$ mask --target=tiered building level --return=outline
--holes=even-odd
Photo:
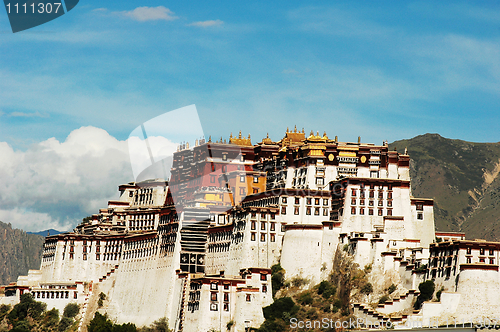
[[[358,142],[343,142],[312,132],[308,135],[294,128],[276,143],[267,137],[253,146],[250,137],[230,136],[229,141],[199,141],[191,148],[183,144],[175,154],[169,181],[159,179],[119,185],[120,197],[76,227],[74,232],[47,237],[40,269],[6,287],[6,296],[0,302],[15,302],[22,292],[32,292],[35,298],[61,310],[68,302],[77,302],[83,306],[82,331],[97,309],[97,300],[101,292],[107,295],[103,308],[116,322],[133,322],[141,326],[165,316],[176,331],[224,330],[228,322],[233,321],[235,332],[259,326],[263,321],[262,307],[272,304],[271,267],[279,262],[286,271],[286,277],[302,276],[316,283],[329,276],[336,250],[347,250],[360,266],[372,265],[376,287],[389,281],[400,285],[400,292],[414,291],[426,276],[437,278],[441,276],[424,268],[429,258],[429,245],[434,256],[444,246],[433,244],[435,237],[432,199],[412,197],[409,170],[410,158],[406,152],[389,151],[388,143],[377,145]]]

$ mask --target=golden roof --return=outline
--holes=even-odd
[[[242,135],[240,130],[238,138],[233,137],[231,132],[229,142],[230,144],[234,144],[242,146],[252,146],[250,133],[248,136],[248,138],[242,138]]]

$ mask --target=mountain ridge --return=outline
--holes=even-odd
[[[22,230],[18,229],[13,229],[11,225],[0,221],[0,285],[4,285],[17,280],[18,275],[27,275],[29,269],[39,269],[40,265],[44,240],[43,236],[32,234],[28,234]]]
[[[402,151],[407,147],[410,158],[410,171],[412,179],[412,192],[414,196],[434,198],[435,202],[435,209],[436,229],[444,231],[465,231],[467,238],[483,238],[489,240],[500,240],[500,177],[500,143],[477,143],[454,139],[447,139],[436,133],[420,135],[410,139],[396,141],[390,144],[390,148]]]

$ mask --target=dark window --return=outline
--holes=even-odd
[[[364,215],[364,208],[360,208],[360,214],[363,215]]]
[[[263,281],[267,281],[267,274],[261,273],[260,276],[260,280]]]
[[[265,233],[261,233],[261,237],[260,241],[263,242],[265,242],[265,236],[266,234]]]
[[[215,183],[216,182],[216,178],[215,175],[211,175],[210,180],[211,183]]]
[[[494,255],[494,250],[493,249],[489,249],[489,255]]]
[[[281,209],[281,213],[282,215],[286,215],[286,208],[284,205]]]
[[[311,207],[307,207],[306,210],[306,215],[311,215]]]
[[[270,240],[271,242],[275,242],[275,235],[276,234],[272,233],[270,235]]]
[[[357,199],[353,198],[351,200],[351,205],[356,205],[356,200]]]
[[[328,216],[328,209],[327,208],[323,208],[323,216]]]
[[[255,241],[256,234],[255,236],[255,234],[257,233],[251,233],[251,241]]]
[[[300,200],[299,197],[295,197],[295,204],[300,204]]]
[[[294,210],[294,215],[299,215],[299,207],[295,207]]]
[[[387,211],[387,215],[390,216],[392,216],[392,209],[388,209]]]
[[[272,222],[270,225],[270,229],[271,231],[275,231],[275,224],[277,223]]]
[[[312,198],[308,197],[307,200],[307,205],[312,205]]]
[[[423,220],[423,213],[418,213],[417,216],[418,221],[419,220]]]
[[[356,196],[356,189],[352,189],[352,196]]]
[[[484,255],[485,253],[485,249],[484,248],[480,248],[480,255]]]
[[[378,215],[381,216],[383,215],[383,210],[382,209],[378,209]]]
[[[251,294],[246,294],[246,300],[247,302],[251,302]]]
[[[266,225],[265,222],[261,222],[261,230],[265,230],[266,229]]]
[[[255,221],[251,221],[251,230],[255,230],[256,228],[256,222]]]
[[[262,291],[263,293],[267,293],[267,285],[262,285]]]
[[[217,301],[217,294],[216,292],[212,292],[211,295],[211,301]]]
[[[224,296],[223,299],[223,301],[228,302],[229,300],[229,293],[225,292],[223,296]]]
[[[351,214],[354,215],[356,214],[356,209],[357,208],[353,207],[351,209]]]
[[[315,210],[314,215],[319,216],[320,214],[320,209],[316,207]]]
[[[287,201],[287,197],[282,197],[282,203],[285,203],[286,205]]]

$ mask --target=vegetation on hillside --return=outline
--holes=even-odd
[[[66,306],[61,317],[57,309],[46,310],[46,304],[35,300],[31,294],[28,293],[21,295],[20,302],[13,307],[5,305],[0,305],[0,332],[8,331],[17,332],[53,332],[76,331],[77,327],[77,322],[74,318],[78,315],[79,309],[77,304],[71,303]]]
[[[360,269],[347,254],[342,251],[338,250],[335,258],[333,271],[327,280],[323,281],[309,289],[303,290],[300,283],[284,280],[285,272],[278,264],[272,268],[273,273],[272,278],[274,287],[275,283],[281,285],[280,291],[276,293],[275,301],[270,306],[263,308],[265,321],[257,331],[264,332],[292,331],[296,330],[291,327],[291,319],[295,318],[299,321],[330,319],[334,321],[348,319],[352,314],[350,306],[351,296],[362,296],[373,292],[373,287],[368,281],[368,276],[370,269]],[[305,280],[300,277],[296,280]]]
[[[40,265],[44,240],[43,236],[32,234],[27,234],[23,231],[18,229],[12,229],[11,225],[0,221],[0,285],[4,285],[17,280],[18,275],[27,275],[29,269],[39,269]]]
[[[87,328],[89,332],[171,332],[168,326],[168,321],[166,318],[162,318],[154,322],[148,327],[137,328],[134,324],[130,323],[118,324],[113,323],[107,316],[108,315],[103,315],[98,312],[96,312],[93,319],[89,324]]]

